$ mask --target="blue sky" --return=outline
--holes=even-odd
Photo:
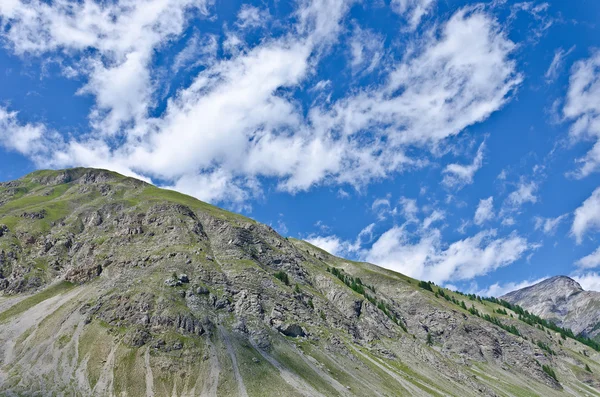
[[[585,288],[600,290],[600,43],[599,27],[600,5],[597,1],[547,2],[399,0],[369,1],[319,0],[250,2],[198,0],[3,0],[0,7],[0,180],[12,180],[36,169],[84,166],[107,168],[192,195],[267,223],[285,235],[306,239],[338,255],[368,261],[420,278],[468,291],[497,295],[554,274],[573,275]]]

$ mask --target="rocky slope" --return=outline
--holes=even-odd
[[[586,291],[574,280],[565,276],[556,276],[531,286],[506,294],[501,298],[511,303],[517,304],[529,311],[562,327],[569,328],[576,334],[581,334],[593,338],[600,338],[600,292]]]
[[[600,395],[600,353],[571,338],[564,339],[544,327],[529,325],[495,303],[459,294],[365,263],[352,262],[331,255],[303,241],[281,237],[269,227],[180,194],[102,170],[74,169],[63,171],[39,171],[13,182],[0,184],[0,395],[79,396],[522,396]]]

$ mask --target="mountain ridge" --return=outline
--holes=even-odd
[[[444,289],[370,264],[338,258],[306,242],[278,235],[273,228],[173,191],[166,190],[108,171],[82,168],[56,171],[39,171],[0,186],[0,393],[7,395],[210,395],[270,396],[369,395],[454,396],[587,395],[600,385],[600,353],[576,341],[519,321],[517,313],[498,304]]]
[[[580,334],[587,337],[596,338],[600,337],[600,292],[584,290],[579,283],[567,276],[556,276],[544,280],[536,284],[506,294],[500,298],[513,304],[517,304],[525,309],[562,327],[569,328],[576,334]]]

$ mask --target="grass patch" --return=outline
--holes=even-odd
[[[76,286],[72,283],[63,281],[49,287],[42,291],[21,301],[0,314],[0,323],[4,322],[13,317],[24,312],[38,304],[50,298],[68,291]]]

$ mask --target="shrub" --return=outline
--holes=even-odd
[[[430,333],[428,331],[427,335],[427,339],[426,343],[430,346],[433,345],[433,339]]]
[[[289,278],[286,272],[282,271],[279,271],[274,274],[274,277],[278,279],[287,285],[290,285],[289,280]]]
[[[556,375],[554,371],[551,367],[546,365],[542,365],[542,369],[545,373],[556,381],[558,382],[557,376]]]

